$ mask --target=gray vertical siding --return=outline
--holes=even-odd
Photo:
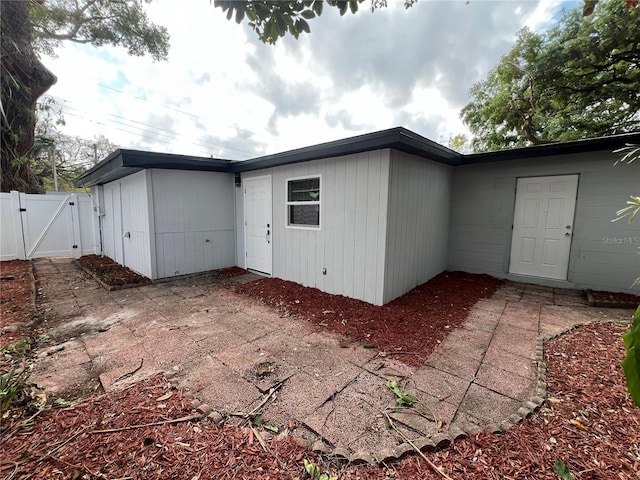
[[[611,223],[616,211],[623,207],[631,194],[640,194],[640,163],[613,166],[616,157],[609,151],[518,161],[489,163],[455,168],[454,173],[448,269],[487,273],[499,277],[513,277],[508,274],[516,180],[519,177],[564,174],[580,174],[568,275],[567,287],[600,289],[616,291],[631,291],[630,286],[635,278],[640,275],[640,221],[630,225],[625,221]],[[560,285],[564,283],[529,277],[519,279],[543,284]]]
[[[145,170],[121,179],[121,198],[124,264],[131,269],[148,277],[152,276],[149,227],[150,220],[147,193],[147,179]],[[123,236],[128,232],[128,237]]]
[[[104,185],[102,189],[104,196],[104,215],[102,221],[104,249],[105,254],[136,272],[148,277],[152,277],[150,246],[149,221],[146,174],[143,170],[124,178]],[[128,232],[129,236],[125,238],[124,234]]]
[[[396,151],[391,151],[389,199],[386,248],[385,253],[386,260],[383,303],[388,302],[430,279],[446,269],[448,243],[452,168],[448,166]]]
[[[273,219],[273,276],[317,288],[329,293],[341,294],[376,304],[383,304],[384,259],[386,230],[389,162],[389,150],[381,150],[334,158],[325,159],[243,173],[243,178],[272,175]],[[286,228],[286,180],[290,178],[321,174],[321,230]],[[243,237],[243,225],[242,216],[238,215],[238,237]],[[236,195],[237,209],[242,210],[242,195]],[[325,267],[328,274],[321,273]]]
[[[227,173],[152,169],[151,174],[153,193],[153,203],[152,207],[155,236],[154,241],[155,246],[156,278],[161,278],[194,273],[232,266],[236,264],[235,216],[233,174]]]

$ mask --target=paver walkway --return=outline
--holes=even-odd
[[[108,293],[67,259],[47,259],[34,261],[41,306],[49,318],[44,327],[54,344],[41,353],[33,376],[53,396],[69,390],[85,390],[96,377],[106,391],[121,389],[139,379],[160,372],[172,372],[176,385],[192,393],[198,404],[203,403],[233,421],[232,413],[252,411],[276,385],[279,390],[266,404],[263,415],[264,422],[285,429],[291,422],[295,427],[292,434],[307,444],[353,460],[380,461],[405,454],[412,447],[398,444],[398,433],[388,429],[387,414],[403,434],[425,449],[446,445],[450,439],[480,428],[507,428],[542,402],[546,387],[538,377],[541,337],[553,335],[579,323],[610,318],[630,318],[631,311],[587,307],[580,293],[507,282],[490,298],[476,303],[462,327],[451,332],[421,368],[414,368],[356,345],[342,349],[338,337],[301,320],[283,317],[254,300],[233,293],[216,276],[206,276]],[[412,409],[394,411],[394,396],[385,384],[394,379],[418,401]]]

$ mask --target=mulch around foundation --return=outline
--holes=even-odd
[[[230,268],[226,268],[217,270],[215,272],[224,277],[234,277],[244,275],[248,273],[247,270],[243,269],[239,267],[228,267]]]
[[[589,305],[604,308],[636,308],[640,303],[640,296],[627,293],[617,292],[619,293],[589,290],[586,292]]]
[[[117,263],[109,257],[96,255],[86,255],[77,260],[81,266],[96,276],[96,278],[108,287],[118,288],[147,285],[152,284],[151,280]]]
[[[332,295],[291,282],[275,278],[267,278],[237,286],[237,291],[257,298],[264,303],[275,307],[284,315],[294,315],[307,320],[318,328],[336,332],[344,336],[346,342],[359,342],[364,348],[375,348],[410,365],[423,365],[437,344],[452,330],[464,322],[471,307],[480,299],[490,297],[502,281],[486,275],[479,275],[460,272],[444,272],[397,299],[383,306],[377,306],[358,300],[339,295]]]

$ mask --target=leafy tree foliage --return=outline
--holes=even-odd
[[[65,123],[58,104],[50,97],[45,95],[37,108],[37,121],[35,133],[33,170],[46,191],[51,191],[55,189],[53,166],[55,162],[59,191],[84,191],[74,187],[73,180],[83,173],[98,161],[119,147],[107,139],[104,135],[100,134],[91,139],[62,134],[58,128]]]
[[[58,131],[47,136],[40,136],[36,135],[34,149],[34,173],[41,181],[45,190],[50,191],[55,190],[53,167],[53,162],[55,162],[59,191],[67,191],[84,190],[75,188],[72,181],[94,165],[95,158],[102,159],[119,147],[111,142],[103,135],[97,135],[91,140],[75,136],[65,135]]]
[[[637,89],[640,84],[640,9],[626,10],[625,3],[618,0],[609,0],[600,4],[593,15],[585,17],[581,8],[566,12],[554,28],[544,33],[534,33],[526,28],[519,32],[515,46],[489,74],[486,80],[476,83],[470,90],[472,101],[461,111],[461,116],[474,135],[473,146],[476,151],[492,150],[635,131],[640,129],[640,96]]]
[[[63,40],[100,46],[108,44],[125,47],[130,55],[150,55],[157,60],[167,59],[169,40],[167,30],[150,22],[144,12],[144,5],[151,0],[4,0],[0,2],[2,74],[1,79],[1,128],[0,151],[2,174],[1,191],[18,190],[33,193],[41,192],[44,188],[33,172],[32,165],[34,157],[34,137],[36,118],[35,110],[37,101],[55,82],[56,78],[39,60],[37,52],[52,53],[54,48]]]
[[[466,134],[457,134],[450,137],[447,141],[447,147],[460,153],[466,154],[471,153],[471,143],[469,139]]]
[[[124,1],[120,0],[85,0],[81,2],[74,0],[48,0],[42,3],[32,2],[31,15],[36,49],[50,55],[65,40],[85,44],[91,44],[97,47],[105,45],[122,46],[133,56],[151,55],[154,60],[162,60],[167,58],[169,45],[169,36],[165,27],[158,26],[150,22],[144,10],[144,4],[151,0]]]
[[[264,43],[275,44],[278,39],[288,34],[297,39],[301,33],[310,33],[309,20],[319,17],[324,12],[324,7],[337,8],[341,16],[349,12],[356,14],[364,0],[296,0],[290,1],[268,0],[259,1],[239,0],[214,0],[214,6],[220,8],[226,13],[229,20],[235,18],[236,23],[240,23],[246,18],[250,27],[255,31]],[[371,0],[370,7],[372,11],[387,6],[387,0]],[[418,0],[404,0],[405,9],[411,7]]]

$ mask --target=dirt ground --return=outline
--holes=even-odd
[[[455,441],[450,448],[435,452],[425,452],[427,459],[411,454],[397,462],[375,467],[344,466],[331,457],[315,455],[299,446],[283,431],[263,445],[260,425],[246,425],[242,427],[219,426],[200,416],[181,393],[159,376],[140,382],[128,390],[93,396],[73,404],[60,403],[59,407],[45,409],[28,422],[11,411],[2,412],[0,474],[3,478],[65,478],[205,479],[249,478],[253,479],[308,478],[303,465],[304,459],[314,462],[323,470],[344,479],[428,479],[432,478],[477,479],[493,478],[556,479],[562,465],[578,479],[636,479],[640,470],[640,410],[630,401],[620,363],[625,353],[621,335],[628,327],[628,322],[609,322],[583,326],[546,344],[548,400],[541,410],[505,433],[497,434],[482,432],[467,439]],[[5,296],[5,280],[2,280],[2,321],[4,330],[10,320],[24,325],[30,295],[19,289]],[[0,266],[2,277],[24,275],[25,263],[3,262]],[[280,308],[298,304],[299,292],[279,296]],[[309,319],[317,323],[334,314],[320,314]],[[361,340],[353,329],[350,338]]]

